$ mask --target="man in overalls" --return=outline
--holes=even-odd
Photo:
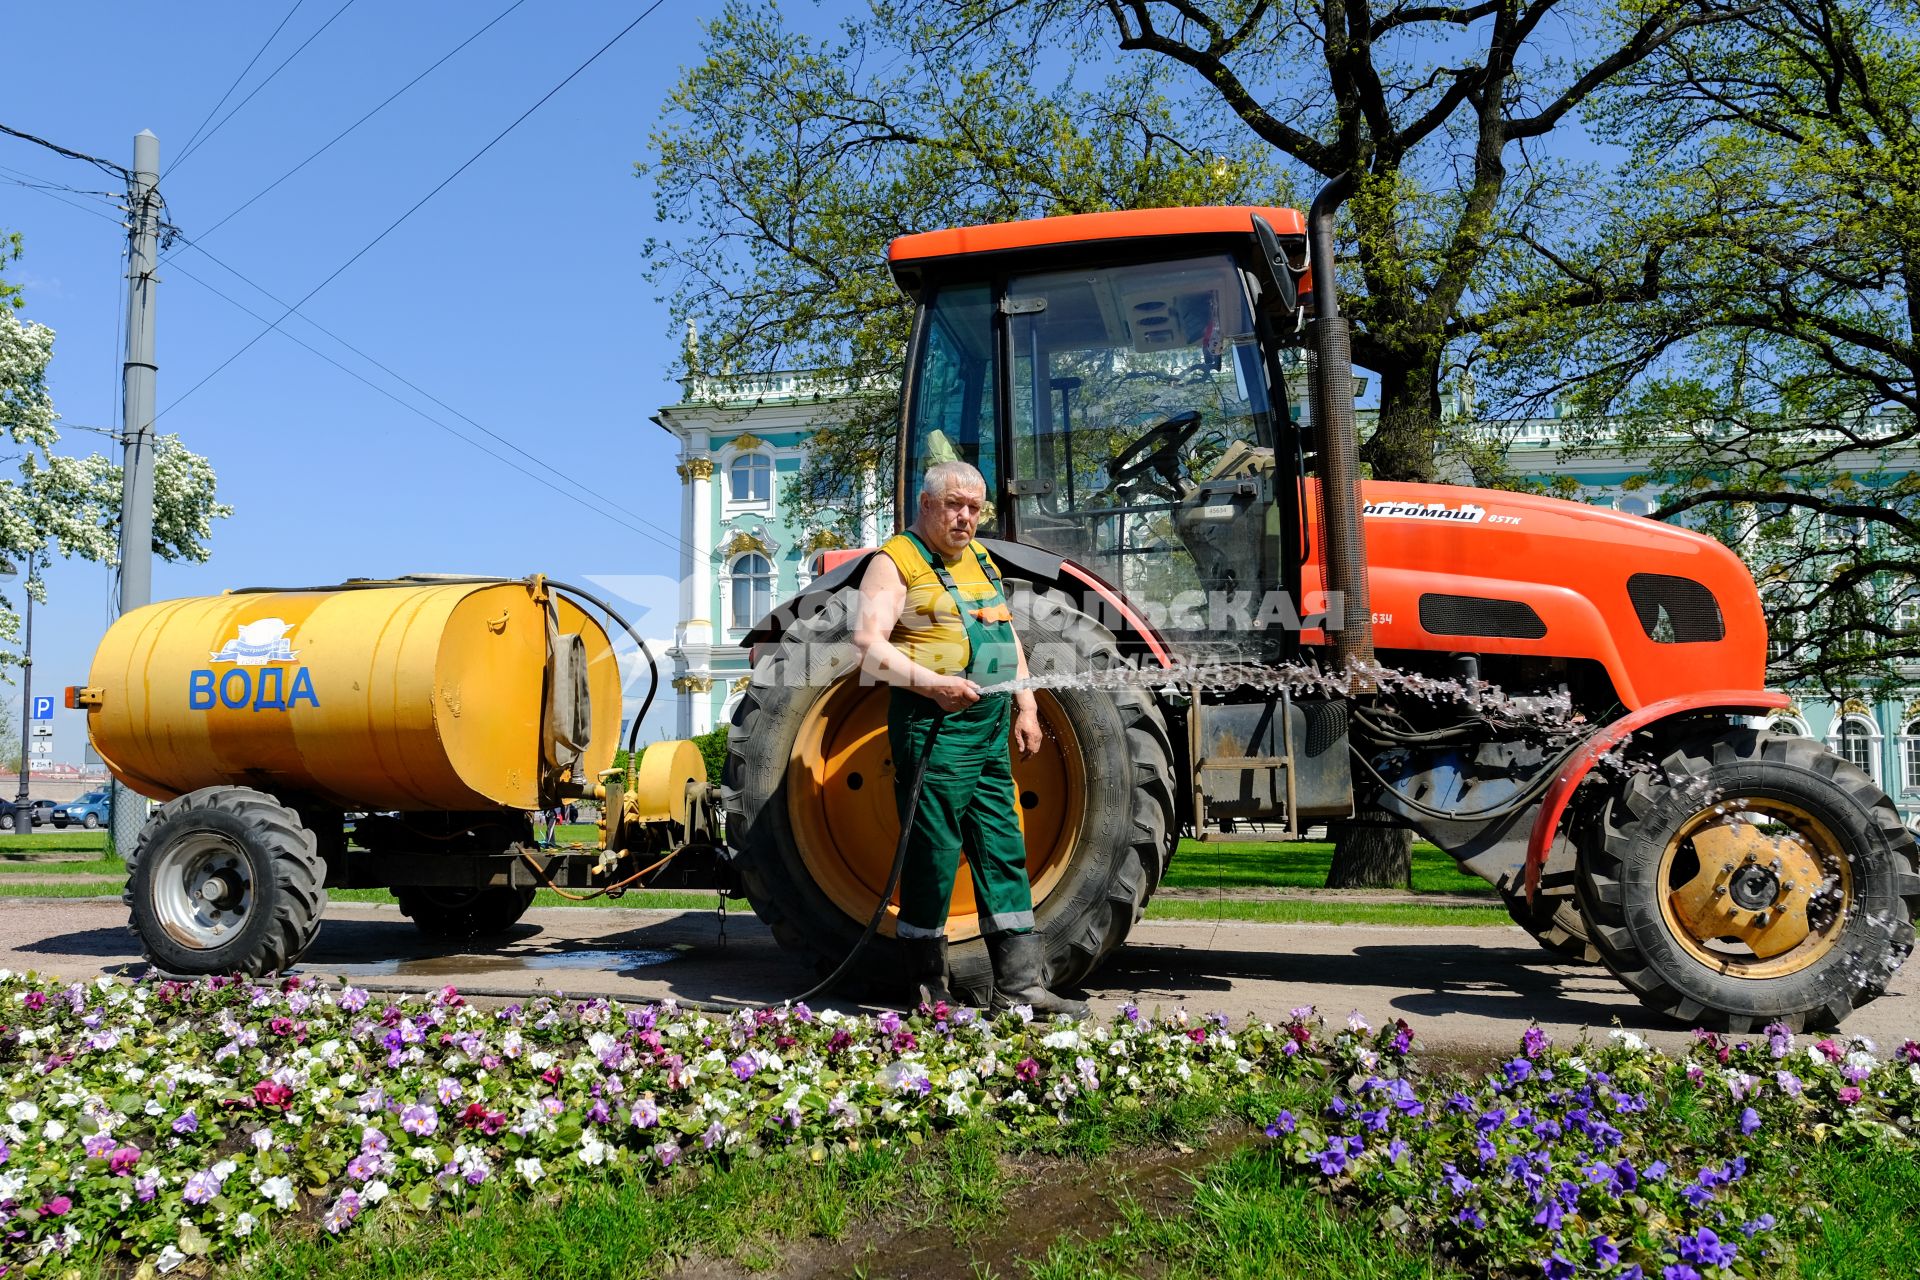
[[[948,460],[927,469],[913,526],[887,542],[865,569],[854,636],[865,674],[890,686],[888,725],[898,803],[904,814],[915,769],[925,760],[926,774],[901,879],[897,936],[910,948],[915,996],[926,1003],[948,1000],[946,929],[952,886],[965,850],[995,977],[994,1007],[1031,1006],[1036,1013],[1086,1017],[1088,1008],[1047,990],[1045,943],[1033,930],[1035,917],[1008,751],[1008,732],[1024,759],[1043,745],[1034,693],[983,695],[983,688],[1026,675],[1026,665],[995,565],[973,537],[987,495],[982,475],[969,464]]]

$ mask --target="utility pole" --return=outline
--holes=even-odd
[[[122,614],[151,602],[155,392],[156,370],[154,328],[157,259],[161,217],[158,194],[160,158],[159,141],[151,131],[143,130],[134,137],[134,158],[128,188],[130,223],[126,341],[123,369],[123,492],[120,545],[119,610]],[[122,856],[132,849],[145,819],[145,798],[116,782],[111,806],[113,843]]]
[[[32,709],[32,639],[34,554],[30,551],[22,579],[24,596],[25,628],[23,657],[21,743],[21,758],[14,825],[16,835],[32,835],[30,791],[29,781],[32,767],[30,729]]]

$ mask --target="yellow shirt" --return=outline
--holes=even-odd
[[[914,662],[940,674],[965,673],[972,653],[961,618],[950,593],[943,587],[933,569],[904,532],[889,539],[880,549],[897,567],[907,586],[907,600],[888,640]],[[979,605],[994,598],[994,586],[983,572],[975,552],[976,542],[946,563],[947,570],[969,607]]]

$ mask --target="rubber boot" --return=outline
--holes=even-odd
[[[951,1006],[953,1002],[948,983],[948,944],[945,936],[930,938],[905,939],[909,957],[908,964],[915,1007],[922,1005],[932,1006],[944,1002]]]
[[[1046,961],[1044,941],[1039,933],[1028,932],[1000,932],[988,935],[986,939],[994,973],[995,989],[992,999],[993,1008],[1003,1010],[1026,1004],[1038,1015],[1065,1014],[1075,1019],[1086,1019],[1091,1011],[1085,1003],[1057,995],[1045,987],[1044,976]]]

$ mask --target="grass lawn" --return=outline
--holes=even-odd
[[[1324,887],[1334,848],[1332,842],[1262,843],[1204,842],[1182,839],[1163,883],[1169,888],[1197,888],[1278,887],[1315,889]],[[1496,891],[1485,880],[1461,870],[1452,857],[1425,841],[1415,841],[1412,858],[1412,885],[1415,892],[1467,893],[1493,895]]]
[[[89,831],[76,827],[61,829],[42,827],[38,834],[24,837],[12,834],[0,835],[0,867],[18,864],[13,860],[34,855],[66,854],[89,852],[104,855],[107,849],[107,833],[103,831]]]
[[[1406,926],[1458,925],[1495,926],[1511,923],[1503,908],[1367,902],[1349,899],[1260,901],[1233,898],[1235,890],[1283,888],[1309,890],[1323,887],[1333,848],[1331,842],[1273,843],[1212,843],[1182,840],[1164,884],[1170,888],[1219,891],[1222,897],[1160,898],[1149,906],[1148,918]],[[112,857],[60,861],[36,855],[90,853],[105,854],[106,833],[75,830],[27,838],[0,836],[0,897],[64,898],[119,895],[124,879],[124,865]],[[544,888],[536,895],[535,906],[710,910],[717,896],[705,891],[641,890],[579,902]],[[1452,858],[1428,843],[1415,842],[1412,878],[1416,892],[1493,896],[1492,886],[1459,870]],[[392,904],[394,896],[385,889],[330,890],[333,901]],[[598,831],[591,823],[561,826],[555,836],[559,845],[595,843]],[[29,874],[72,877],[59,883],[19,883],[12,878]],[[732,902],[729,911],[749,912],[745,902]]]

